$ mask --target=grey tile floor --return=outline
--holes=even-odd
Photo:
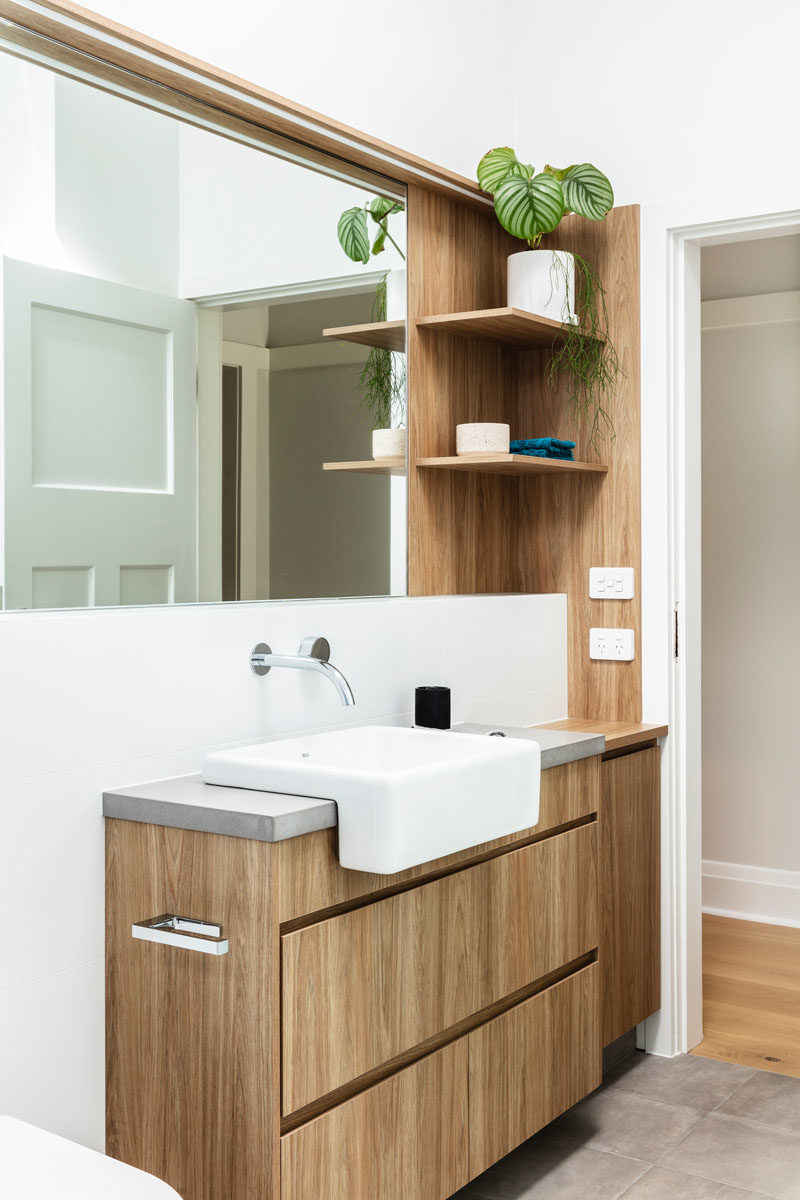
[[[636,1052],[608,1074],[602,1087],[455,1195],[452,1200],[574,1200],[690,1200],[800,1200],[800,1079],[685,1055],[668,1060]]]

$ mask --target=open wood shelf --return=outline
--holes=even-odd
[[[416,467],[522,476],[535,474],[608,473],[608,465],[513,454],[502,454],[425,458],[416,460]]]
[[[405,350],[405,320],[397,320],[323,329],[323,337],[401,352]]]
[[[419,328],[441,331],[465,337],[491,341],[526,350],[551,348],[554,342],[564,341],[565,334],[561,322],[509,307],[430,316],[417,319],[416,324]]]
[[[395,457],[377,460],[350,461],[340,462],[326,462],[322,464],[323,470],[328,471],[345,471],[377,475],[406,476],[406,461],[404,457]]]

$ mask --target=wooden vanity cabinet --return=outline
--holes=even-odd
[[[537,827],[388,878],[346,871],[337,864],[328,829],[276,844],[115,819],[107,820],[107,1128],[109,1153],[164,1179],[189,1200],[443,1200],[601,1083],[598,863],[599,758],[592,758],[543,772],[541,818]],[[132,938],[131,925],[164,912],[221,923],[230,948],[220,957]]]
[[[660,1008],[660,748],[651,747],[604,757],[601,767],[600,858],[601,931],[600,962],[602,977],[602,1040],[605,1047]]]

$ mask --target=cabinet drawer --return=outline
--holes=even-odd
[[[600,831],[601,890],[603,898],[599,959],[602,973],[602,1044],[607,1045],[660,1008],[660,749],[654,747],[603,762]]]
[[[484,1025],[469,1035],[470,1157],[470,1179],[475,1177],[601,1084],[602,1058],[599,1028],[599,966],[594,963]]]
[[[445,1200],[467,1182],[468,1142],[468,1040],[460,1039],[281,1138],[281,1200],[422,1200]]]
[[[282,937],[283,1027],[283,1113],[289,1114],[444,1031],[595,948],[598,944],[596,823],[591,823]]]
[[[274,847],[279,859],[279,893],[280,921],[284,923],[414,880],[421,881],[438,871],[467,865],[482,854],[518,842],[528,836],[569,824],[598,812],[600,801],[600,759],[596,756],[546,769],[542,772],[541,781],[539,821],[535,827],[389,876],[343,869],[337,862],[337,829],[328,829],[278,842]]]

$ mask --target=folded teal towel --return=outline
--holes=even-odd
[[[551,438],[534,438],[530,439],[519,439],[510,441],[510,452],[530,456],[555,458],[567,461],[574,461],[573,451],[575,446],[575,442]]]

